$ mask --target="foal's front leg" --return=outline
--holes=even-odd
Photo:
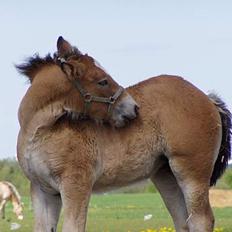
[[[2,215],[2,219],[5,219],[5,205],[7,201],[7,199],[6,201],[5,199],[1,201],[0,206],[0,214]]]
[[[40,185],[35,184],[31,184],[31,194],[32,200],[35,219],[34,230],[34,232],[55,232],[56,230],[57,224],[59,217],[61,206],[61,200],[60,195],[54,195],[44,192],[40,187]]]
[[[85,232],[87,214],[89,202],[92,190],[92,183],[93,181],[90,174],[86,173],[86,170],[81,173],[68,176],[63,179],[61,185],[61,194],[64,212],[63,232]]]

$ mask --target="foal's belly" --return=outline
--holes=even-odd
[[[126,154],[122,154],[116,158],[115,157],[111,159],[110,158],[106,159],[106,157],[103,161],[103,171],[95,183],[93,189],[94,192],[100,192],[114,189],[129,185],[149,178],[164,164],[164,160],[160,159],[159,154],[151,153],[145,153],[141,154],[134,154],[128,157]]]

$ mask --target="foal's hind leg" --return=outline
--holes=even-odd
[[[5,209],[6,205],[5,203],[2,209],[2,219],[5,219]]]
[[[166,165],[159,169],[157,173],[153,176],[152,175],[151,179],[157,188],[161,195],[167,208],[169,211],[173,219],[173,221],[175,225],[176,232],[188,232],[189,230],[186,221],[188,217],[187,211],[183,194],[179,186],[178,185],[173,173],[172,173],[168,164],[166,164]]]
[[[214,227],[214,218],[211,207],[209,201],[209,181],[211,172],[210,171],[210,167],[204,166],[204,164],[198,165],[192,161],[186,159],[176,158],[171,159],[169,162],[172,170],[182,191],[184,195],[186,205],[188,213],[188,217],[187,221],[189,228],[190,232],[212,232]]]
[[[57,224],[59,217],[61,206],[61,199],[59,195],[52,195],[47,193],[40,189],[40,185],[32,184],[31,187],[31,193],[34,212],[35,218],[34,231],[37,232],[55,232],[56,230]]]

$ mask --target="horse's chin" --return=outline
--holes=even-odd
[[[123,110],[122,114],[120,111],[121,110],[115,109],[115,110],[112,115],[111,119],[112,121],[111,125],[112,125],[117,128],[121,128],[126,126],[132,122],[130,121],[132,121],[137,118],[138,114],[138,108],[137,104],[135,107],[133,104],[133,111],[127,111]]]
[[[111,122],[111,125],[114,127],[118,128],[122,128],[128,125],[128,124],[132,121],[126,118],[120,118],[122,119]]]
[[[123,122],[116,122],[112,125],[117,128],[122,128],[126,126],[126,123],[122,121]]]

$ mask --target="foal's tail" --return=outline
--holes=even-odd
[[[228,162],[231,158],[231,139],[232,117],[231,113],[224,102],[215,94],[210,93],[208,96],[213,103],[214,103],[218,110],[221,118],[222,134],[222,139],[220,148],[218,156],[214,166],[214,168],[210,181],[210,186],[211,186],[215,185],[217,181],[221,176],[224,172],[227,166],[228,166]]]

